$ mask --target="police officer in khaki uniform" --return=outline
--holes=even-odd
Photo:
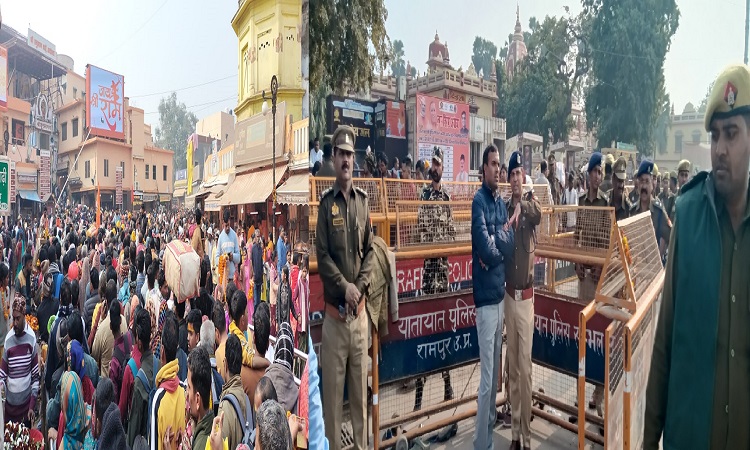
[[[321,359],[323,391],[323,404],[326,436],[332,449],[338,450],[341,446],[341,431],[344,385],[346,380],[354,438],[354,449],[361,450],[367,449],[368,429],[367,425],[368,319],[364,306],[369,284],[369,278],[375,262],[371,248],[373,239],[366,192],[352,185],[355,135],[350,126],[339,126],[333,134],[333,160],[336,171],[336,180],[333,187],[322,192],[316,229],[316,250],[325,303],[325,315],[323,325]]]
[[[672,225],[670,220],[660,201],[652,197],[654,163],[643,159],[639,168],[637,176],[640,191],[639,200],[632,208],[631,215],[636,215],[647,210],[651,211],[651,217],[663,262],[671,231]]]
[[[516,211],[516,205],[520,204],[520,214],[510,219],[510,226],[515,228],[514,255],[513,260],[505,265],[505,277],[506,285],[504,302],[507,339],[507,357],[509,393],[513,411],[511,417],[512,439],[510,450],[530,449],[530,428],[532,400],[532,364],[531,355],[534,325],[533,287],[534,283],[534,231],[541,221],[541,207],[539,201],[534,198],[532,190],[524,194],[525,175],[520,152],[512,152],[508,166],[509,179],[511,190],[511,198],[505,203],[509,211]]]
[[[601,191],[606,193],[612,189],[612,184],[613,168],[615,161],[613,155],[607,154],[605,158],[604,169],[604,179],[600,186]]]
[[[684,159],[679,162],[677,169],[678,179],[678,186],[680,190],[689,181],[690,177],[691,168],[691,164],[689,160]]]
[[[609,197],[608,206],[613,206],[615,209],[616,220],[621,220],[629,217],[632,206],[628,198],[625,194],[624,189],[626,176],[627,162],[622,156],[613,163],[612,185],[612,189],[605,194]]]

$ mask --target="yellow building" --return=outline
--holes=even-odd
[[[270,85],[272,76],[276,75],[278,83],[277,103],[286,102],[287,113],[297,120],[302,118],[302,104],[305,93],[301,68],[301,52],[302,4],[301,0],[239,0],[239,7],[232,20],[232,26],[238,38],[238,59],[239,63],[238,92],[238,103],[234,110],[238,122],[262,112],[263,99],[262,92],[266,90],[266,96],[270,98]]]

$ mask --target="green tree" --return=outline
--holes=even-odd
[[[585,15],[590,21],[587,38],[592,47],[591,73],[585,101],[588,126],[596,129],[600,146],[608,146],[614,141],[633,143],[646,154],[652,150],[654,125],[660,112],[660,84],[663,77],[663,67],[666,54],[679,23],[679,11],[675,0],[582,0]]]
[[[657,119],[654,125],[653,138],[653,146],[659,154],[666,154],[667,150],[669,131],[671,127],[671,102],[670,97],[665,88],[663,77],[660,89],[660,94],[658,104],[658,114]]]
[[[172,150],[174,152],[173,161],[175,171],[187,168],[186,149],[187,143],[187,139],[194,131],[198,119],[192,112],[188,111],[184,103],[177,101],[176,93],[172,92],[168,97],[163,97],[160,101],[158,109],[159,113],[159,125],[155,131],[156,145],[159,147]]]
[[[404,59],[404,48],[402,40],[394,40],[392,46],[391,67],[391,71],[393,76],[397,77],[406,75],[406,65]]]
[[[557,18],[548,16],[536,26],[527,43],[528,55],[521,63],[520,68],[501,90],[500,95],[504,95],[506,99],[499,99],[499,114],[505,113],[507,124],[507,135],[512,136],[522,132],[530,132],[541,135],[546,149],[550,143],[566,140],[573,123],[571,116],[572,99],[587,71],[587,64],[584,51],[579,48],[577,37],[580,26],[580,19]]]
[[[489,79],[497,53],[497,46],[490,41],[478,36],[476,36],[473,46],[472,62],[477,73],[481,72],[484,79]]]
[[[412,66],[411,67],[410,74],[413,78],[417,76],[417,71],[416,67]]]
[[[385,28],[387,13],[384,0],[310,0],[309,13],[310,69],[310,86],[312,91],[322,86],[339,95],[345,94],[347,90],[361,91],[371,87],[373,73],[382,72],[387,67],[391,57],[390,41]],[[315,128],[315,121],[325,120],[322,116],[311,114],[311,125]]]

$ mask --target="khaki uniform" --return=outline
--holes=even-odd
[[[534,301],[533,297],[534,265],[534,231],[541,221],[541,205],[535,198],[530,200],[521,200],[521,212],[515,234],[515,244],[513,263],[506,264],[506,292],[504,302],[506,331],[507,335],[507,358],[509,397],[513,410],[511,417],[512,427],[512,437],[514,441],[521,440],[523,445],[530,446],[531,433],[530,429],[532,398],[532,361],[531,356],[534,326]],[[511,198],[506,205],[511,216],[515,207]]]
[[[614,202],[614,198],[612,190],[611,190],[606,193],[606,195],[609,199],[607,205],[615,208],[615,212],[616,220],[619,221],[624,219],[630,217],[630,213],[632,208],[632,205],[628,197],[627,197],[624,192],[621,203],[618,207]]]
[[[368,338],[369,322],[364,307],[370,276],[375,264],[374,254],[371,250],[373,237],[369,214],[367,193],[353,186],[347,195],[335,181],[333,187],[322,193],[316,229],[316,247],[319,271],[322,282],[326,311],[323,322],[321,359],[323,391],[323,404],[326,436],[332,449],[337,450],[341,448],[341,434],[343,395],[345,380],[347,387],[353,431],[354,449],[361,450],[367,449],[367,408]],[[339,306],[345,306],[346,289],[350,283],[354,283],[362,296],[356,316],[348,315],[341,317]],[[341,126],[334,134],[333,141],[340,151],[353,151],[354,131],[349,127]]]

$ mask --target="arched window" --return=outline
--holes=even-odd
[[[695,144],[699,144],[701,141],[701,131],[696,129],[692,133],[692,143]]]
[[[677,130],[675,134],[675,153],[679,154],[682,153],[683,136],[683,132],[681,130]]]

